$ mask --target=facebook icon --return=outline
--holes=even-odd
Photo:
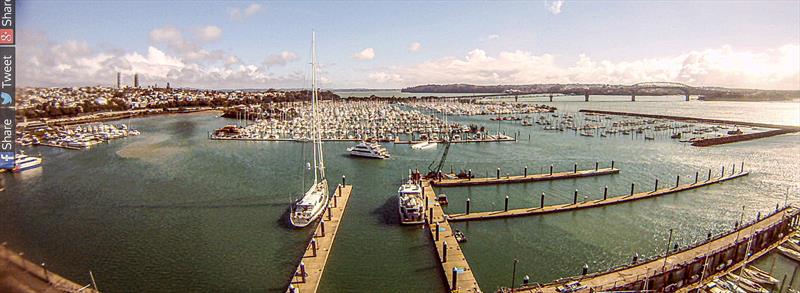
[[[0,169],[13,169],[15,166],[15,162],[14,158],[15,156],[14,152],[0,152]]]

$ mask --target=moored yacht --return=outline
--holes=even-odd
[[[356,156],[361,157],[381,159],[386,159],[390,158],[388,151],[378,143],[361,142],[357,145],[346,150],[350,152],[350,156]]]
[[[413,181],[409,181],[401,186],[398,191],[398,198],[400,223],[408,225],[421,224],[425,223],[424,200],[421,194],[421,186]]]
[[[9,170],[15,173],[24,171],[41,167],[42,158],[33,156],[29,156],[21,153],[15,155],[15,160],[14,167]]]
[[[317,220],[327,207],[329,202],[328,185],[325,175],[324,159],[322,145],[318,114],[318,108],[316,80],[316,74],[318,67],[316,60],[315,38],[312,33],[312,80],[311,101],[312,105],[311,112],[311,131],[313,138],[313,165],[314,179],[313,183],[301,198],[294,202],[290,207],[289,221],[292,226],[299,228],[305,227]]]

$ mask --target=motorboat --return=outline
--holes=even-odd
[[[421,193],[422,189],[420,185],[413,181],[409,181],[402,185],[398,190],[398,204],[399,206],[398,211],[401,224],[410,225],[423,224],[425,221],[424,200]]]
[[[372,143],[364,141],[353,147],[348,148],[347,150],[350,154],[352,156],[371,158],[380,159],[387,159],[391,157],[387,150],[377,143]]]
[[[16,173],[22,172],[28,170],[35,169],[41,167],[42,159],[41,157],[29,156],[23,153],[19,153],[15,155],[14,162],[14,166],[10,170],[11,172]]]

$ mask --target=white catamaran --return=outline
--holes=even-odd
[[[316,57],[315,34],[312,32],[312,54],[311,73],[312,77],[311,86],[312,116],[312,127],[311,131],[313,138],[313,162],[314,182],[310,188],[305,192],[304,196],[295,202],[290,207],[290,213],[289,220],[291,225],[298,228],[306,227],[322,215],[329,203],[328,184],[325,175],[324,159],[322,145],[319,119],[317,111],[318,105],[318,91],[316,83],[316,73],[318,69]]]

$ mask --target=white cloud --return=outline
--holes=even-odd
[[[381,69],[366,75],[370,80],[387,82],[394,86],[404,86],[433,83],[511,84],[554,83],[593,83],[632,84],[644,81],[669,81],[680,82],[696,86],[720,86],[741,88],[800,89],[800,44],[789,44],[777,48],[755,51],[738,51],[728,46],[689,52],[673,56],[617,62],[606,60],[596,60],[582,54],[574,64],[563,66],[556,62],[556,56],[549,54],[536,55],[526,51],[503,51],[492,57],[481,49],[474,49],[461,58],[451,57],[433,60],[409,66],[401,66]]]
[[[196,29],[195,33],[198,39],[203,40],[201,41],[208,42],[213,41],[219,39],[222,33],[222,29],[216,26],[212,25],[201,27]]]
[[[182,34],[180,30],[172,26],[166,26],[151,30],[149,34],[150,40],[157,43],[164,43],[176,46],[177,47],[182,46],[183,42],[184,42]]]
[[[394,83],[403,81],[399,74],[395,74],[383,72],[375,72],[369,74],[368,77],[370,80],[382,84],[390,82],[394,82]]]
[[[278,65],[285,65],[289,62],[293,61],[297,59],[297,55],[293,52],[288,51],[284,51],[279,54],[270,55],[264,60],[263,64],[268,67]]]
[[[408,51],[412,52],[416,52],[420,50],[421,50],[422,46],[421,43],[417,42],[412,42],[408,47]]]
[[[44,34],[38,33],[23,32],[26,37],[19,39],[18,45],[20,49],[17,55],[19,85],[24,86],[61,86],[112,85],[116,82],[116,72],[121,72],[126,80],[135,73],[139,74],[141,83],[147,85],[155,83],[163,84],[169,82],[174,86],[204,88],[240,88],[291,87],[302,86],[303,77],[301,73],[293,72],[280,75],[269,72],[268,67],[244,63],[235,55],[222,51],[209,51],[199,47],[194,50],[183,52],[171,49],[165,50],[155,45],[149,46],[144,53],[133,51],[126,52],[119,49],[98,50],[90,47],[86,42],[72,41],[57,43],[50,41]],[[151,34],[152,39],[165,42],[180,43],[185,41],[173,30],[162,30]],[[284,57],[290,60],[292,53],[287,52]]]
[[[553,1],[545,1],[545,4],[548,10],[553,14],[560,14],[562,11],[562,7],[564,3],[564,0],[557,0]]]
[[[371,60],[375,58],[375,53],[373,48],[365,48],[365,49],[353,55],[353,59],[354,58],[358,60]]]
[[[259,12],[263,7],[259,4],[253,3],[244,8],[236,7],[229,9],[229,16],[234,20],[238,21],[242,21]]]
[[[222,30],[215,26],[211,25],[209,26],[194,28],[194,38],[185,38],[183,32],[179,29],[173,26],[166,26],[153,29],[149,35],[151,43],[155,45],[166,45],[166,48],[172,53],[178,54],[182,58],[189,60],[210,60],[221,61],[229,58],[226,53],[220,50],[209,51],[202,48],[202,44],[215,40],[221,36]]]
[[[486,37],[488,38],[486,39],[491,40],[495,40],[500,38],[500,35],[496,34],[492,34]]]

